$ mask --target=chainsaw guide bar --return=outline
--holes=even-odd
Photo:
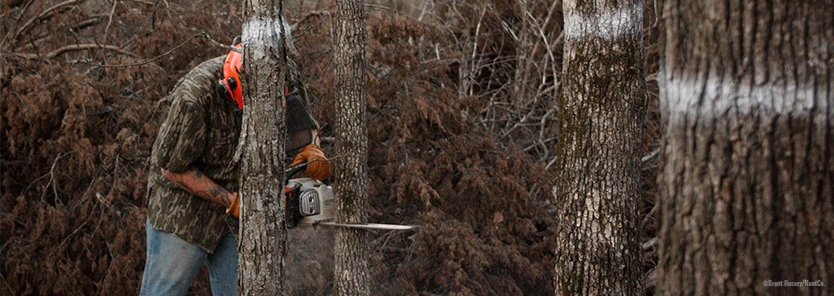
[[[358,229],[381,230],[413,230],[418,227],[414,225],[406,225],[384,224],[371,223],[365,224],[354,224],[338,223],[330,221],[318,221],[313,224],[314,227],[321,226],[336,227]]]
[[[331,186],[310,178],[303,177],[288,179],[284,191],[287,195],[287,214],[286,216],[288,228],[294,228],[298,226],[305,227],[311,226],[315,228],[322,226],[355,229],[378,230],[415,230],[417,226],[413,225],[379,224],[375,223],[361,224],[340,223],[334,222],[335,218],[336,199]],[[301,169],[293,168],[286,175],[291,176]]]

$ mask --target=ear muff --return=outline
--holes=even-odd
[[[227,99],[225,98],[231,99],[231,93],[223,79],[219,79],[215,87],[215,92],[222,98]]]
[[[234,50],[231,50],[224,61],[223,72],[224,77],[222,81],[229,93],[231,98],[236,102],[239,108],[243,109],[242,90],[239,84],[239,72],[243,69],[242,64],[242,54]],[[242,45],[238,44],[236,48],[240,49]]]

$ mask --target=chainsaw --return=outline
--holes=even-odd
[[[306,177],[292,178],[298,173],[304,170],[309,163],[305,163],[285,170],[285,184],[284,191],[286,198],[286,212],[285,217],[288,229],[299,227],[316,227],[320,226],[375,230],[412,230],[418,227],[413,225],[379,224],[375,223],[359,224],[339,223],[335,222],[335,214],[336,202],[332,187],[319,180]]]

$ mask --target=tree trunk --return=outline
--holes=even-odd
[[[560,218],[557,230],[555,282],[555,295],[640,295],[642,291],[642,278],[638,228],[639,180],[641,169],[642,126],[646,111],[645,83],[643,71],[642,24],[643,1],[637,0],[623,1],[607,0],[587,1],[567,0],[563,2],[565,40],[562,91],[560,102],[557,186],[553,189]]]
[[[365,69],[366,65],[365,50],[365,15],[363,1],[351,0],[337,0],[336,19],[337,25],[334,44],[336,92],[336,120],[335,127],[339,160],[335,162],[337,184],[336,188],[338,200],[337,220],[342,223],[368,223],[367,171],[368,137],[367,133]],[[336,231],[335,295],[370,295],[368,261],[367,231],[342,228]]]
[[[242,46],[244,51],[242,84],[245,103],[242,136],[243,146],[241,172],[241,223],[239,249],[240,254],[239,285],[242,295],[283,295],[286,291],[283,282],[283,270],[287,232],[284,217],[285,201],[283,197],[284,164],[283,159],[286,133],[284,104],[285,56],[282,8],[282,1],[277,0],[255,1],[245,1],[245,21],[243,25]]]
[[[833,1],[740,1],[696,1],[672,0],[665,4],[666,35],[665,50],[660,79],[663,126],[663,170],[659,173],[661,222],[657,274],[659,295],[834,294],[834,255],[834,202],[834,156],[831,149],[834,144],[834,81],[834,27],[832,23]],[[783,287],[796,284],[803,287]]]

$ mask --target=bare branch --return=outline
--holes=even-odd
[[[20,11],[20,14],[18,14],[14,22],[15,23],[19,23],[21,19],[31,4],[34,3],[34,0],[29,0]],[[13,30],[9,30],[6,35],[0,43],[0,49],[3,49],[9,40],[12,33],[16,31]]]
[[[71,152],[66,152],[59,155],[55,158],[51,167],[49,175],[50,177],[47,183],[47,188],[51,184],[54,194],[54,199],[53,204],[57,206],[59,200],[56,185],[54,181],[54,171],[59,160],[65,157],[70,154],[74,153],[76,151],[69,151]],[[42,201],[46,204],[48,204],[43,198],[43,197],[46,193],[45,191],[44,193],[41,197]]]
[[[30,19],[19,28],[15,33],[10,40],[16,40],[23,31],[27,30],[30,25],[36,21],[39,20],[48,15],[53,11],[62,7],[72,4],[79,3],[84,0],[71,0],[60,3],[48,8],[36,16]]]
[[[238,43],[239,43],[239,39],[237,38],[233,41],[231,45],[227,45],[213,39],[208,33],[204,32],[194,36],[190,39],[186,41],[186,42],[198,37],[207,39],[208,41],[216,46],[227,49],[235,51],[242,54],[242,50],[234,46]],[[180,45],[176,48],[180,47],[185,44],[185,42]]]
[[[100,64],[97,66],[104,67],[124,67],[139,66],[151,63],[156,61],[170,54],[179,49],[192,40],[196,38],[205,38],[215,45],[223,48],[238,51],[240,50],[233,46],[223,44],[217,41],[210,37],[207,33],[203,32],[204,33],[197,34],[184,41],[173,48],[169,50],[162,54],[150,59],[135,63],[127,64],[112,65]]]
[[[131,56],[136,57],[137,55],[131,52],[125,50],[116,46],[110,45],[86,44],[75,44],[71,45],[67,45],[48,53],[44,58],[47,59],[51,59],[64,53],[71,51],[94,49],[105,49],[115,51],[127,55]],[[28,59],[39,59],[41,55],[30,53],[10,53],[13,55]]]
[[[110,26],[111,26],[113,17],[115,10],[118,1],[114,1],[108,17],[108,22],[106,26],[105,27],[103,39],[102,43],[107,43],[108,34]]]
[[[643,163],[647,162],[657,156],[659,153],[660,148],[656,148],[648,155],[642,157],[641,160]]]
[[[102,18],[99,16],[93,16],[91,18],[81,22],[73,26],[71,30],[80,30],[99,22]]]
[[[654,237],[642,244],[642,249],[644,252],[654,248],[657,244],[657,237]]]

